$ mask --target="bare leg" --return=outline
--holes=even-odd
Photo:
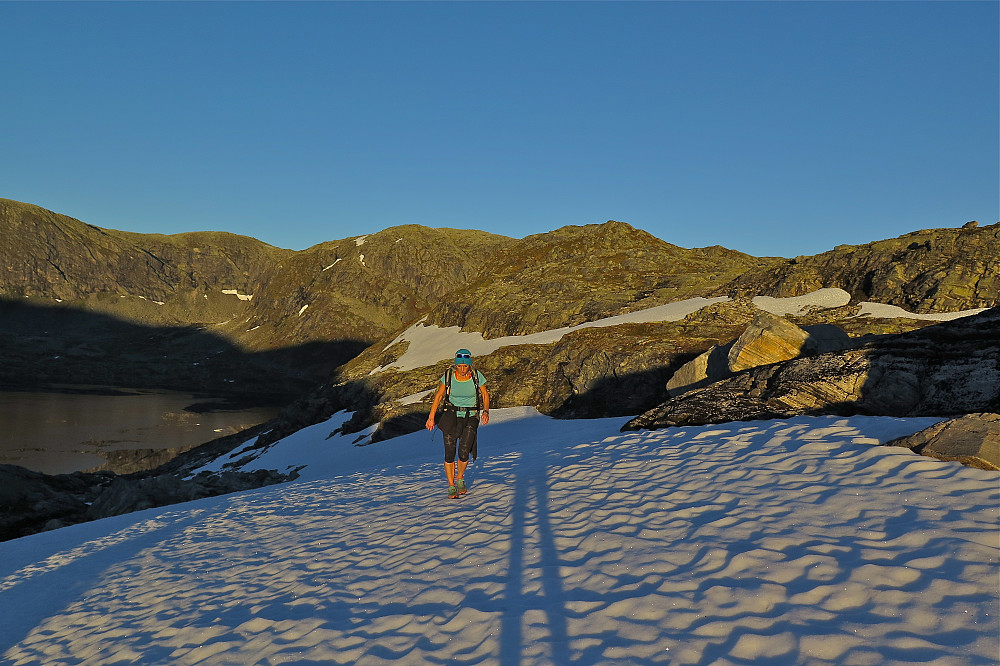
[[[457,460],[456,462],[457,468],[457,472],[456,477],[459,479],[464,479],[464,475],[466,468],[468,464],[468,461]]]
[[[450,486],[455,485],[456,471],[456,463],[448,463],[444,463],[446,477]],[[462,468],[464,474],[464,465]]]

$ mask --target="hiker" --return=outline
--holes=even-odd
[[[476,439],[479,425],[486,425],[489,421],[489,395],[485,386],[486,378],[482,373],[472,367],[472,356],[468,349],[459,349],[455,355],[454,364],[441,378],[426,425],[427,429],[433,431],[437,412],[444,401],[443,409],[438,426],[443,434],[445,458],[444,468],[449,487],[449,498],[455,499],[467,492],[464,474],[471,454],[474,461],[477,455]]]

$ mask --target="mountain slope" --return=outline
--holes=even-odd
[[[276,248],[250,238],[219,232],[201,232],[172,235],[140,234],[104,229],[28,204],[0,198],[0,306],[5,322],[0,338],[7,345],[9,362],[0,370],[0,381],[9,386],[52,383],[103,384],[249,392],[301,392],[321,381],[372,342],[407,323],[481,268],[494,250],[511,239],[476,231],[400,227],[364,237],[328,242],[300,252]]]
[[[696,296],[704,296],[746,272],[773,266],[781,259],[758,258],[719,247],[696,249],[680,248],[621,222],[611,221],[601,225],[569,226],[554,231],[526,237],[500,250],[491,260],[488,269],[429,314],[428,323],[479,331],[487,338],[525,334],[572,325]]]
[[[995,306],[1000,288],[1000,223],[982,227],[971,223],[960,229],[929,229],[859,246],[841,246],[821,254],[784,261],[763,270],[745,273],[715,293],[733,296],[748,295],[793,296],[808,293],[824,286],[837,286],[849,292],[855,301],[871,301],[898,306],[916,313],[946,312]]]
[[[137,322],[166,324],[214,322],[245,310],[245,303],[234,294],[223,294],[223,290],[252,294],[254,279],[273,263],[292,253],[250,238],[222,232],[197,232],[172,236],[136,234],[104,229],[28,204],[0,198],[0,296],[7,298],[28,298],[37,303],[65,302]]]

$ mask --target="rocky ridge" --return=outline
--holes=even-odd
[[[837,286],[849,292],[854,302],[869,301],[894,305],[915,313],[947,312],[995,306],[1000,284],[1000,223],[981,227],[974,221],[959,228],[931,229],[912,232],[899,237],[856,246],[843,245],[824,253],[780,261],[761,270],[744,273],[717,292],[735,297],[762,295],[781,297],[807,293],[826,286]]]
[[[610,221],[601,225],[569,226],[547,233],[529,236],[500,249],[490,260],[489,267],[430,312],[427,322],[444,327],[453,326],[482,333],[485,338],[520,335],[575,325],[717,291],[745,272],[762,270],[784,260],[776,258],[759,258],[720,247],[682,249],[622,222]]]
[[[806,414],[862,414],[896,416],[948,416],[973,412],[995,412],[1000,410],[1000,307],[982,313],[895,336],[876,339],[855,348],[753,368],[714,383],[676,396],[627,423],[626,429],[645,429],[737,421],[782,418]]]
[[[286,475],[267,470],[248,472],[227,471],[220,474],[201,474],[191,479],[184,479],[170,473],[121,476],[108,472],[47,475],[11,465],[0,465],[0,505],[5,506],[0,518],[0,541],[16,538],[69,525],[156,507],[260,487],[294,479],[296,475]]]

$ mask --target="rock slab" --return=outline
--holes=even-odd
[[[957,461],[967,466],[991,470],[1000,470],[1000,413],[976,413],[966,415],[936,424],[922,431],[890,441],[885,445],[905,447],[921,454],[943,460]]]
[[[825,414],[847,415],[856,414],[899,416],[947,416],[1000,411],[1000,308],[993,308],[981,314],[874,341],[857,348],[810,357],[803,357],[738,373],[732,377],[670,399],[626,424],[629,430]]]

